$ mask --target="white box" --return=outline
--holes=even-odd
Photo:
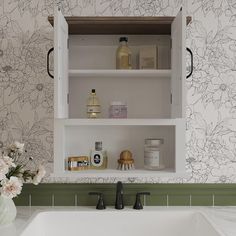
[[[149,45],[147,46],[141,46],[139,52],[139,69],[157,69],[157,46],[155,45]]]

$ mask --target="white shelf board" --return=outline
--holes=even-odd
[[[96,177],[97,178],[101,177],[114,178],[137,177],[151,177],[149,178],[155,177],[159,177],[163,176],[170,177],[174,177],[181,176],[179,177],[187,176],[187,173],[185,172],[178,173],[173,170],[175,169],[166,169],[158,171],[139,169],[131,170],[127,171],[123,171],[114,169],[107,169],[103,170],[93,170],[73,171],[68,171],[56,172],[51,174],[51,177],[56,177],[75,178],[79,178],[77,177],[86,178],[92,178]]]
[[[178,122],[183,122],[184,119],[63,119],[62,122],[63,122],[65,126],[85,126],[83,125],[90,126],[116,126],[175,126],[180,123]]]
[[[128,78],[126,77],[135,78],[170,78],[171,76],[171,70],[158,69],[148,70],[141,70],[137,69],[127,70],[119,70],[113,69],[115,70],[110,69],[104,70],[80,70],[71,69],[73,70],[69,70],[69,76],[72,78],[88,78],[86,77],[92,78],[103,77],[107,78],[116,77],[123,77]]]

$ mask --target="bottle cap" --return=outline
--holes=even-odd
[[[145,145],[151,145],[149,146],[155,145],[153,146],[157,145],[160,145],[164,143],[164,140],[162,139],[145,139]]]
[[[95,93],[97,91],[94,89],[92,89],[92,93]]]
[[[100,141],[96,142],[95,143],[95,150],[97,151],[101,151],[102,149],[102,142]]]
[[[122,41],[128,42],[128,37],[120,37],[119,42],[124,42]]]
[[[110,101],[110,106],[125,106],[128,105],[124,102],[118,101],[112,101],[111,103]]]

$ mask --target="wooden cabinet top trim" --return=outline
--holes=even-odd
[[[158,17],[82,17],[70,16],[65,18],[69,27],[69,34],[83,34],[81,35],[90,34],[105,34],[109,35],[116,34],[146,34],[171,35],[171,24],[175,17],[169,17],[164,16]],[[48,20],[53,27],[54,24],[54,17],[49,15]],[[186,25],[191,21],[191,17],[187,16],[186,19]]]

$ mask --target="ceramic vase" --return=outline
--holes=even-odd
[[[16,215],[16,207],[12,199],[11,198],[7,198],[3,197],[0,194],[0,226],[5,225],[11,224],[15,219]]]

